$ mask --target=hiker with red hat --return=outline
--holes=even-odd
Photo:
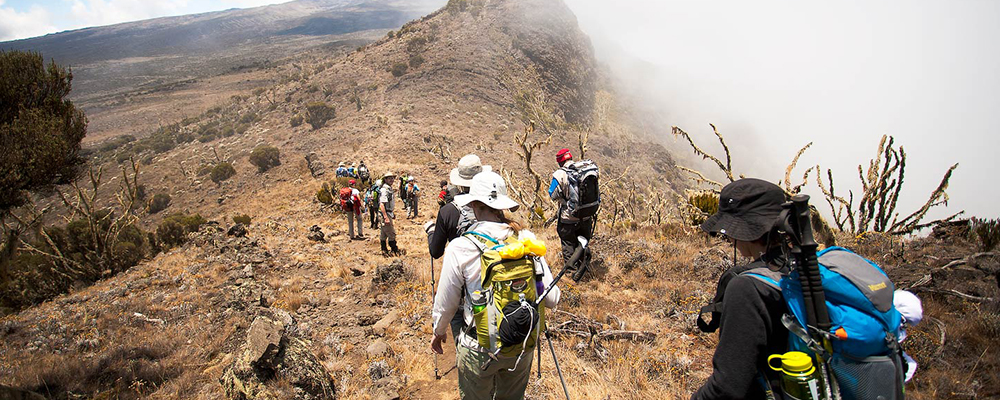
[[[356,180],[350,179],[347,187],[341,189],[339,193],[342,210],[346,213],[348,221],[348,236],[350,240],[364,240],[363,229],[363,223],[361,219],[362,208],[363,204],[361,200],[360,193],[356,187]],[[357,224],[357,235],[354,234],[354,228],[356,222]]]
[[[594,219],[600,206],[600,195],[598,181],[598,167],[590,160],[575,162],[569,149],[563,148],[556,153],[556,161],[560,168],[554,171],[548,192],[551,199],[559,205],[557,230],[561,243],[564,262],[568,261],[580,243],[577,237],[585,237],[588,241],[593,237]],[[585,254],[576,265],[567,265],[572,270],[579,270],[574,275],[575,281],[580,279],[591,259],[590,248],[586,247]]]

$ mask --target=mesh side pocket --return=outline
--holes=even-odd
[[[897,371],[897,367],[890,356],[874,356],[861,359],[851,359],[838,354],[830,360],[830,365],[835,376],[844,400],[897,400]]]

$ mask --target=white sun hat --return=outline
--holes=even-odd
[[[456,196],[454,200],[455,204],[460,207],[464,206],[474,201],[479,201],[491,208],[501,210],[514,209],[518,208],[519,204],[508,196],[507,185],[501,176],[493,171],[478,173],[471,181],[469,193]]]
[[[482,165],[480,158],[474,154],[469,154],[464,156],[459,160],[457,168],[452,169],[450,173],[449,179],[452,184],[465,187],[471,187],[474,176],[482,172],[488,172],[492,171],[491,165]]]

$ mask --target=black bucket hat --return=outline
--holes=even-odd
[[[749,242],[759,239],[773,228],[782,210],[782,205],[786,200],[785,192],[775,184],[763,180],[752,178],[744,178],[731,183],[725,186],[720,193],[720,199],[719,210],[702,224],[701,228],[711,234],[723,234],[733,239]]]

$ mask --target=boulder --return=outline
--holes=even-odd
[[[245,237],[248,233],[247,229],[245,225],[241,223],[237,223],[229,228],[227,232],[227,236],[241,237]]]
[[[318,156],[314,153],[309,153],[305,158],[307,162],[307,166],[310,172],[313,177],[319,177],[325,174],[325,168],[324,164],[320,161]]]
[[[320,227],[316,225],[314,225],[309,229],[309,233],[307,234],[307,238],[312,241],[325,242],[325,236]]]
[[[266,399],[277,399],[287,397],[286,389],[280,389],[281,386],[290,385],[294,390],[296,399],[335,399],[335,386],[330,374],[311,351],[309,343],[298,336],[295,322],[289,313],[275,309],[263,309],[250,325],[244,341],[239,347],[232,362],[224,371],[220,380],[227,398],[239,400]]]

